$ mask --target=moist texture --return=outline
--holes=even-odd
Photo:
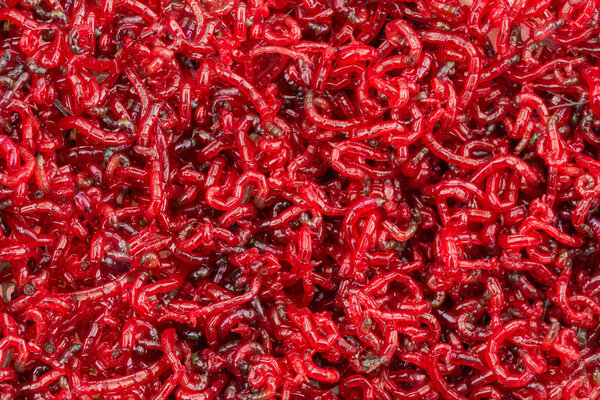
[[[595,0],[356,1],[350,0],[0,0],[0,12],[0,324],[0,400],[141,399],[212,400],[479,400],[600,399],[600,213],[600,42],[599,9]]]

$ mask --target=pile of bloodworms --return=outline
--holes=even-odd
[[[0,0],[0,399],[345,400],[592,400],[600,398],[600,9],[595,0],[146,0]]]

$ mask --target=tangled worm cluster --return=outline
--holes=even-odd
[[[353,400],[600,399],[600,66],[600,9],[595,0],[409,0],[1,0],[0,5],[0,269],[0,399]]]

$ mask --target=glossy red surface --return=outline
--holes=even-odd
[[[4,0],[0,1],[0,279],[5,300],[0,303],[0,399],[355,400],[596,399],[600,397],[600,216],[600,75],[599,8],[594,0],[439,1],[265,0]]]

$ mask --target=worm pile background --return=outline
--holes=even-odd
[[[0,278],[0,399],[355,400],[600,399],[600,66],[600,12],[595,0],[356,1],[336,0],[0,0]]]

